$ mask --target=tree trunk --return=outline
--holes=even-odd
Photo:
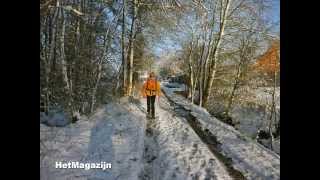
[[[203,105],[203,68],[202,57],[201,55],[200,62],[200,69],[199,76],[200,74],[199,79],[199,106],[202,107]]]
[[[52,19],[50,24],[51,24],[49,28],[50,34],[50,43],[49,47],[50,45],[49,52],[48,63],[49,65],[51,61],[52,62],[55,57],[56,51],[55,52],[56,46],[56,36],[57,22],[57,18],[59,14],[59,8],[56,8]],[[57,5],[59,5],[58,3]]]
[[[192,92],[191,102],[194,103],[196,90],[197,87],[199,82],[199,74],[200,70],[199,66],[200,68],[199,63],[200,65],[199,60],[199,58],[196,64],[197,68],[194,70],[197,70],[193,72],[194,76],[194,83],[193,87]],[[196,43],[195,48],[196,46],[196,50],[198,48],[199,44],[199,38],[198,36]],[[198,56],[195,57],[198,58]]]
[[[203,63],[203,56],[205,47],[205,43],[203,43],[202,50],[200,58],[199,68],[200,67],[199,77],[200,75],[199,80],[199,106],[202,107],[203,105],[203,78],[204,80],[203,74],[204,76],[203,70],[204,72],[203,66],[204,68]]]
[[[63,78],[64,83],[66,92],[67,91],[68,93],[70,89],[70,86],[67,71],[67,64],[65,58],[64,44],[65,28],[65,22],[64,13],[62,8],[60,8],[61,10],[62,27],[61,28],[60,45],[60,59]]]
[[[205,57],[204,68],[204,73],[203,71],[204,75],[203,84],[204,89],[205,89],[207,85],[207,81],[209,72],[208,66],[209,64],[209,60],[211,56],[212,50],[212,46],[213,48],[212,44],[214,35],[214,20],[215,22],[214,15],[212,20],[213,22],[213,26],[211,28],[211,32],[209,38],[208,49],[207,53]]]
[[[195,79],[192,91],[191,102],[194,103],[195,94],[198,81],[198,76],[195,76]]]
[[[194,80],[193,67],[192,56],[193,46],[193,42],[191,42],[190,47],[190,51],[188,59],[189,69],[189,84],[188,99],[191,99],[192,103],[193,101],[193,96],[192,98],[194,84]]]
[[[96,95],[98,87],[100,82],[102,70],[102,67],[103,63],[102,63],[104,58],[108,53],[109,48],[108,47],[110,40],[109,35],[111,27],[111,23],[107,28],[105,35],[105,38],[103,46],[103,51],[99,59],[97,66],[97,75],[95,84],[93,88],[93,90],[91,96],[91,101],[90,112],[92,113],[94,109],[94,106],[96,102]],[[116,16],[115,18],[117,18]]]
[[[45,113],[48,114],[49,112],[50,103],[49,96],[49,89],[50,77],[49,79],[50,73],[50,66],[48,62],[46,61],[48,60],[43,59],[45,68],[45,86],[44,90],[45,94]]]
[[[125,0],[123,0],[123,4],[122,21],[122,32],[121,37],[122,53],[122,62],[123,78],[123,95],[126,95],[127,93],[127,82],[128,68],[127,70],[128,66],[127,58],[125,58]]]
[[[113,90],[113,95],[117,96],[118,95],[123,95],[123,91],[121,91],[121,84],[123,81],[123,77],[122,79],[123,73],[123,61],[118,69],[118,70],[115,80],[114,78],[114,83],[116,84],[115,88]]]
[[[217,63],[216,63],[218,51],[219,48],[221,43],[221,40],[224,34],[224,32],[226,21],[228,19],[226,19],[228,12],[230,4],[230,0],[226,0],[226,4],[222,13],[220,14],[222,14],[219,31],[218,38],[213,49],[213,53],[212,62],[211,62],[207,81],[206,86],[204,89],[203,96],[203,105],[206,106],[207,106],[207,102],[210,95],[210,91],[212,87],[213,81],[215,76]]]
[[[234,84],[233,85],[232,91],[230,97],[229,96],[227,107],[225,113],[228,117],[229,116],[229,112],[231,108],[233,101],[235,93],[235,92],[237,89],[239,84],[241,72],[243,59],[241,58],[240,57],[240,61],[238,66],[236,75]]]
[[[135,2],[138,0],[133,0],[133,11],[131,27],[130,34],[130,41],[129,48],[130,46],[129,55],[129,78],[128,87],[128,91],[127,95],[130,96],[132,96],[133,80],[133,67],[134,49],[134,40],[135,26],[136,12],[137,8],[136,7],[137,3]]]
[[[276,83],[276,69],[274,72],[274,76],[273,78],[274,82],[272,94],[272,102],[271,111],[269,123],[269,129],[268,127],[269,134],[271,138],[270,146],[271,150],[273,150],[273,146],[274,138],[272,130],[273,128],[272,129],[273,123],[273,119],[275,118],[276,114],[275,115],[276,110],[275,99]]]
[[[43,63],[44,67],[44,76],[45,81],[43,89],[44,95],[44,111],[48,116],[50,102],[49,101],[49,92],[50,70],[51,72],[50,65],[50,61],[49,57],[48,46],[46,46],[46,44],[50,44],[48,35],[50,35],[51,34],[47,32],[51,30],[51,27],[49,22],[48,24],[48,19],[50,19],[50,17],[47,17],[45,23],[44,21],[44,25],[43,30],[40,25],[40,34],[44,37],[42,38],[44,42],[40,42],[40,59]]]
[[[91,114],[94,110],[94,108],[96,101],[96,95],[99,84],[101,77],[102,64],[101,61],[98,65],[97,72],[97,76],[95,84],[91,95],[91,99],[90,112]]]
[[[64,44],[65,38],[65,28],[66,24],[64,12],[63,8],[58,6],[60,10],[61,20],[61,32],[59,40],[60,40],[60,59],[61,67],[62,77],[64,84],[64,88],[66,95],[66,101],[67,107],[71,115],[72,118],[75,113],[75,109],[74,111],[73,105],[72,92],[70,88],[70,83],[69,78],[67,72],[68,74],[67,64],[66,60],[64,46],[66,45]],[[56,2],[59,3],[59,2],[60,1]]]

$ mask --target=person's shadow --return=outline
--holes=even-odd
[[[114,128],[110,125],[113,124],[109,122],[105,112],[104,112],[100,118],[99,116],[99,119],[96,125],[92,128],[90,137],[90,141],[88,147],[88,153],[86,157],[85,158],[84,162],[89,163],[98,163],[102,162],[111,163],[113,164],[112,160],[114,155],[113,148],[113,143],[111,138],[114,132]],[[110,169],[103,170],[101,169],[90,169],[89,171],[88,169],[89,175],[88,180],[99,179],[115,179],[112,174]]]
[[[88,147],[88,153],[83,162],[90,162],[97,163],[102,162],[111,163],[112,165],[111,169],[101,170],[103,169],[90,169],[88,175],[88,180],[104,180],[126,179],[135,175],[138,175],[139,166],[138,165],[141,160],[143,152],[143,146],[144,128],[141,128],[141,117],[128,109],[124,105],[112,104],[112,106],[107,106],[102,114],[100,114],[94,127],[91,129],[90,140]]]

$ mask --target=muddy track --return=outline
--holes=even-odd
[[[144,144],[143,161],[143,169],[140,174],[139,177],[140,180],[157,180],[158,178],[154,172],[156,169],[157,164],[155,162],[158,156],[158,150],[159,146],[156,139],[157,133],[154,129],[156,121],[152,119],[146,119],[145,134]]]
[[[190,110],[187,110],[183,107],[175,103],[168,97],[167,96],[165,92],[163,92],[171,106],[173,106],[174,111],[177,115],[186,119],[192,128],[200,138],[202,142],[206,144],[208,148],[213,154],[225,167],[227,171],[232,178],[236,180],[247,180],[247,178],[239,171],[235,169],[232,165],[232,159],[225,156],[221,151],[220,144],[217,140],[217,139],[210,131],[206,130],[202,130],[200,124],[196,118],[190,113]]]

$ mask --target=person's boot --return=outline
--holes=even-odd
[[[149,111],[146,116],[147,118],[151,118],[151,113]]]

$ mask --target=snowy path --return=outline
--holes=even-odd
[[[229,175],[223,164],[210,152],[208,148],[201,140],[189,125],[186,119],[176,116],[166,97],[162,97],[159,104],[157,104],[156,113],[159,117],[152,125],[152,133],[151,137],[147,137],[147,139],[154,139],[147,141],[146,147],[153,148],[152,151],[153,155],[148,154],[149,157],[156,156],[156,159],[146,165],[145,168],[146,179],[159,180],[179,179],[183,180],[192,179],[215,179],[228,180],[233,179]],[[142,104],[145,108],[145,99]]]

